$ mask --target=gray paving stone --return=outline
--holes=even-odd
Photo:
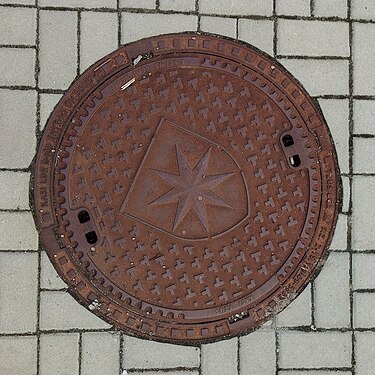
[[[326,368],[351,367],[351,333],[333,332],[288,332],[286,331],[279,334],[279,344],[280,348],[279,357],[279,365],[283,368]]]
[[[99,59],[116,49],[118,45],[118,17],[116,13],[91,12],[82,12],[81,17],[81,35],[80,66],[81,72]]]
[[[351,11],[351,15],[352,19],[357,19],[374,20],[375,18],[375,2],[372,0],[352,0]]]
[[[328,328],[348,328],[350,324],[350,304],[349,267],[350,261],[349,254],[343,253],[331,253],[318,277],[315,281],[315,322],[317,327]]]
[[[35,0],[0,0],[0,4],[13,4],[30,5],[35,5]]]
[[[0,364],[0,373],[5,375],[29,375],[37,373],[37,340],[36,336],[18,336],[16,337],[0,337],[0,355],[1,359]]]
[[[320,56],[349,56],[349,28],[347,23],[343,22],[313,21],[281,19],[279,19],[278,24],[278,47],[277,45],[278,54],[285,55]]]
[[[12,235],[0,236],[0,251],[7,250],[38,250],[38,238],[31,212],[0,212],[0,233],[7,233]]]
[[[195,11],[195,0],[160,0],[160,9],[164,10],[185,11]]]
[[[156,7],[156,1],[154,0],[120,0],[120,7],[125,8],[136,8],[155,9]]]
[[[0,44],[15,45],[35,45],[36,31],[36,10],[31,8],[2,7],[0,10],[0,18],[2,21],[0,24]],[[22,27],[20,27],[20,20],[22,20]]]
[[[353,146],[354,150],[353,155],[353,169],[354,173],[375,173],[375,152],[374,154],[375,138],[359,138],[355,137],[353,141]]]
[[[197,371],[170,371],[166,372],[160,371],[137,371],[133,372],[132,370],[131,375],[160,375],[164,374],[173,375],[198,375],[201,374]],[[124,374],[120,374],[123,375],[127,375],[126,373]]]
[[[356,328],[375,328],[375,316],[374,312],[375,308],[375,293],[363,293],[355,292],[353,295],[353,326]]]
[[[120,335],[117,333],[93,332],[95,333],[84,333],[82,336],[82,356],[81,375],[103,374],[108,375],[119,375],[119,357]]]
[[[78,346],[79,338],[79,333],[73,333],[67,334],[64,333],[60,334],[42,334],[40,338],[40,375],[50,375],[54,374],[63,375],[74,375],[79,374],[79,364],[78,360],[79,356],[79,350]]]
[[[95,329],[110,328],[110,326],[102,320],[81,305],[69,294],[63,291],[45,291],[41,293],[40,310],[41,308],[40,327],[43,330],[53,330],[86,329]]]
[[[273,9],[273,1],[271,0],[254,1],[242,0],[218,0],[214,1],[210,0],[200,0],[199,5],[199,9],[201,13],[221,14],[232,15],[260,15],[271,16]]]
[[[1,48],[0,61],[0,86],[35,86],[35,60],[36,52],[34,49],[26,48]]]
[[[122,43],[126,43],[150,36],[166,33],[189,31],[196,31],[198,18],[193,15],[185,15],[181,14],[177,15],[161,14],[133,13],[124,13],[122,15]]]
[[[76,12],[42,10],[40,13],[40,51],[39,55],[40,61],[40,65],[39,84],[41,88],[60,89],[66,89],[76,76],[77,68],[77,34],[76,30],[77,24],[77,16]]]
[[[8,90],[0,89],[0,111],[1,115],[0,126],[1,137],[0,158],[0,168],[27,168],[32,160],[35,152],[36,138],[35,139],[36,116],[36,95],[35,91],[28,91]],[[16,138],[17,142],[13,142]]]
[[[287,306],[285,310],[278,314],[276,318],[276,325],[279,327],[286,327],[309,326],[312,324],[311,317],[311,285],[309,284],[305,289],[291,304]]]
[[[238,37],[242,40],[251,44],[265,52],[273,56],[273,34],[274,22],[267,20],[261,20],[239,19],[238,24]]]
[[[240,375],[274,375],[275,373],[276,360],[275,349],[275,333],[272,331],[256,331],[248,335],[240,338],[240,347],[239,351],[240,357]]]
[[[293,0],[276,0],[276,12],[278,15],[299,16],[310,16],[310,0],[301,0],[297,1]]]
[[[347,18],[347,0],[314,0],[314,15],[320,17],[336,17]]]
[[[238,367],[237,359],[238,341],[236,337],[232,339],[223,341],[211,344],[202,345],[201,350],[201,371],[202,375],[232,374],[237,374],[237,365]]]
[[[0,333],[16,333],[35,332],[37,321],[37,281],[38,269],[37,254],[33,253],[0,253],[0,282],[1,288],[0,299],[1,303],[0,310]]]
[[[372,74],[369,67],[372,62],[375,51],[375,24],[371,24],[353,23],[353,75],[354,81],[353,83],[355,95],[375,95],[375,80],[372,79]]]
[[[41,93],[40,96],[40,126],[42,130],[46,124],[48,119],[54,108],[62,96],[62,94]]]
[[[339,214],[338,219],[335,230],[332,242],[330,246],[330,250],[347,250],[347,230],[348,228],[347,223],[347,219],[348,221],[347,215],[341,214]]]
[[[354,134],[370,134],[375,135],[375,127],[373,121],[375,114],[375,100],[354,100],[353,104],[354,118],[353,117],[354,123]]]
[[[266,322],[261,325],[260,324],[259,330],[268,330],[274,326],[274,323],[272,319],[267,321]]]
[[[76,8],[78,7],[83,8],[115,8],[117,7],[116,0],[64,0],[63,4],[60,0],[39,0],[39,6],[62,7],[60,6]]]
[[[344,95],[348,94],[349,88],[348,82],[349,74],[349,69],[348,61],[342,60],[323,60],[318,59],[310,60],[288,59],[278,59],[302,84],[309,93],[311,95]]]
[[[167,368],[178,368],[185,367],[189,368],[198,367],[200,362],[200,350],[196,347],[181,346],[143,340],[128,336],[124,336],[123,357],[123,365],[125,369],[134,368],[140,369]]]
[[[320,99],[319,102],[325,118],[331,131],[338,155],[339,165],[341,173],[349,173],[349,101],[345,99],[341,100],[333,99]]]
[[[233,18],[212,17],[208,16],[201,17],[201,22],[200,26],[202,31],[217,34],[228,36],[236,39],[237,25],[237,20]]]
[[[66,288],[67,286],[57,273],[46,253],[43,251],[41,255],[41,288],[53,290],[59,289]]]
[[[325,370],[319,371],[320,370],[314,371],[308,371],[300,370],[302,371],[295,370],[297,371],[291,370],[292,371],[286,370],[284,371],[280,371],[279,370],[278,375],[352,375],[352,372],[348,371],[344,371],[332,370],[334,371],[329,370]]]
[[[358,254],[353,254],[353,285],[354,289],[375,289],[375,280],[374,276],[375,262],[375,254],[362,254],[356,253]]]
[[[375,332],[355,332],[355,375],[366,375],[373,374],[374,368],[375,339]]]
[[[353,204],[352,227],[352,248],[355,250],[370,250],[375,249],[374,238],[374,226],[375,222],[373,213],[375,209],[375,178],[372,176],[355,176],[353,179]]]
[[[344,213],[346,213],[349,211],[350,193],[350,182],[349,177],[345,176],[341,176],[342,185],[343,189],[343,193],[342,210],[340,210]]]
[[[29,209],[29,186],[30,174],[25,172],[2,171],[0,174],[0,209]]]

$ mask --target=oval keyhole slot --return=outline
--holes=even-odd
[[[294,167],[296,167],[300,166],[301,162],[301,160],[299,156],[299,155],[295,154],[297,155],[294,155],[290,156],[289,160],[291,165]]]
[[[85,234],[86,239],[89,244],[94,244],[96,243],[98,239],[97,235],[95,231],[91,231]]]
[[[90,216],[88,212],[89,211],[83,210],[78,213],[78,219],[81,224],[90,221]]]
[[[293,145],[294,144],[294,140],[292,136],[288,134],[287,134],[282,137],[282,142],[284,146],[285,147],[289,147]]]

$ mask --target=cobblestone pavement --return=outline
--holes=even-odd
[[[375,373],[375,242],[373,233],[375,201],[375,81],[372,67],[375,54],[375,0],[74,0],[0,0],[0,338],[0,374],[13,375],[163,374],[176,375],[329,375],[371,375]],[[199,30],[222,34],[246,41],[273,55],[296,76],[319,103],[330,126],[338,151],[343,184],[343,204],[329,258],[321,273],[291,305],[274,320],[255,332],[243,337],[195,348],[148,342],[123,335],[80,306],[68,293],[39,245],[28,202],[29,167],[35,152],[38,138],[51,110],[74,78],[96,60],[122,44],[150,35],[188,30]]]

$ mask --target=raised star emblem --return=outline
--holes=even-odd
[[[211,190],[217,187],[235,173],[228,173],[216,175],[206,175],[209,164],[211,150],[211,146],[206,152],[194,168],[191,168],[186,158],[178,146],[176,144],[176,155],[178,164],[179,174],[177,175],[153,169],[150,170],[173,188],[148,204],[151,205],[177,204],[173,228],[174,232],[190,211],[193,211],[206,231],[209,232],[209,225],[207,216],[206,205],[221,207],[232,209],[232,206]]]

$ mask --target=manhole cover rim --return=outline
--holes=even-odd
[[[57,128],[63,125],[68,126],[67,121],[61,121],[61,124],[56,123],[56,116],[60,111],[69,106],[69,99],[72,108],[78,108],[78,100],[74,107],[74,100],[77,88],[81,93],[87,83],[87,77],[100,70],[106,63],[112,65],[113,73],[129,66],[134,58],[143,53],[150,51],[150,41],[171,37],[181,37],[186,36],[192,39],[218,37],[211,34],[180,33],[182,34],[169,34],[151,38],[147,38],[141,41],[128,44],[115,51],[94,64],[73,83],[55,108],[48,121],[41,140],[40,149],[50,150],[55,157],[53,163],[57,161],[59,139],[55,139],[56,143],[54,147],[46,135],[54,123]],[[332,238],[338,215],[338,211],[340,191],[340,177],[335,149],[329,145],[329,140],[325,145],[328,149],[327,155],[331,160],[333,168],[336,173],[336,180],[332,182],[335,188],[332,196],[334,200],[332,218],[332,230],[326,241],[324,257],[320,257],[315,261],[314,273],[310,272],[309,276],[294,293],[286,299],[285,304],[278,307],[280,311],[284,308],[296,297],[312,278],[318,274],[328,254],[328,246]],[[48,249],[47,253],[59,274],[69,286],[70,293],[82,304],[111,324],[119,324],[117,320],[106,315],[95,307],[95,301],[90,299],[90,292],[86,291],[85,296],[77,289],[79,285],[77,281],[78,277],[72,278],[63,272],[63,265],[57,261],[63,258],[63,249],[56,248],[52,250]],[[35,189],[34,194],[35,207],[33,204],[35,222],[41,233],[43,242],[47,244],[51,241],[60,241],[56,238],[57,234],[49,224],[44,229],[39,226],[44,221],[41,216],[46,213],[45,204],[39,204],[45,201],[46,190],[41,189],[39,184],[39,189]],[[303,88],[301,84],[280,64],[264,53],[241,41],[242,46],[254,51],[281,71],[288,79],[296,85],[305,99],[309,101],[313,108],[317,109],[321,120],[323,124],[322,128],[332,142],[330,133],[320,109]],[[209,342],[231,337],[254,330],[254,327],[245,329],[239,320],[236,324],[236,329],[226,335],[206,338],[175,340],[171,337],[157,337],[157,340],[167,342],[195,344],[203,342]],[[148,334],[143,333],[136,329],[132,331],[130,327],[124,325],[123,327],[127,332],[139,337],[154,338]],[[35,173],[41,170],[41,163],[42,157],[38,157],[31,179],[35,179]],[[226,43],[232,43],[234,49],[239,42],[223,37],[222,40]],[[136,46],[130,59],[121,61],[135,45]],[[49,219],[54,220],[55,214],[53,204],[50,200],[50,213],[54,215]],[[258,323],[268,320],[269,315],[259,319]],[[95,87],[84,95],[87,99],[96,87]],[[105,82],[114,74],[110,76],[106,75]],[[270,311],[271,316],[277,311]],[[39,174],[39,181],[43,177]],[[112,55],[112,61],[108,62]],[[155,55],[158,51],[154,49]]]

